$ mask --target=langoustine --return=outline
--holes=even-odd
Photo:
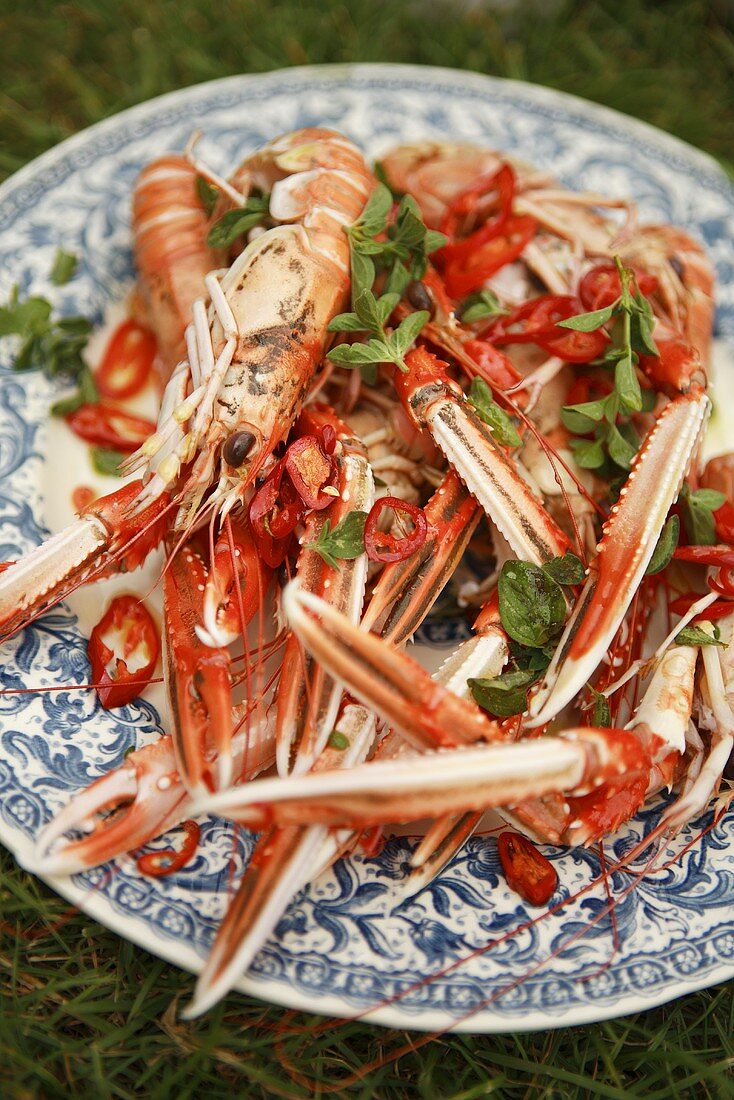
[[[574,844],[598,836],[598,804],[622,783],[631,792],[621,812],[605,823],[611,829],[636,810],[647,790],[655,788],[655,775],[671,783],[686,752],[686,740],[648,722],[661,696],[670,691],[670,660],[685,662],[687,709],[701,708],[691,688],[698,649],[690,645],[664,660],[629,731],[582,726],[560,739],[570,747],[554,773],[551,741],[515,745],[510,743],[526,730],[544,725],[581,694],[624,626],[667,517],[694,462],[708,412],[704,368],[711,323],[710,276],[699,249],[685,237],[659,231],[649,275],[656,280],[654,330],[660,353],[639,354],[636,373],[655,393],[670,395],[654,422],[641,411],[638,422],[648,430],[605,528],[597,554],[589,563],[583,590],[565,589],[566,626],[544,678],[529,700],[529,715],[515,728],[482,714],[466,684],[489,673],[496,680],[511,647],[494,594],[479,619],[477,639],[447,665],[443,684],[430,680],[398,650],[406,621],[415,626],[429,611],[456,561],[432,572],[424,559],[417,573],[395,585],[386,604],[369,610],[367,623],[385,637],[356,629],[362,580],[332,607],[323,581],[301,575],[301,587],[290,588],[283,604],[291,634],[292,665],[297,663],[295,637],[317,658],[303,683],[306,696],[323,669],[363,702],[365,723],[372,712],[423,752],[442,747],[441,757],[426,756],[412,778],[400,752],[391,766],[389,753],[379,766],[366,763],[350,777],[339,777],[319,761],[328,724],[322,716],[316,739],[307,707],[298,714],[303,730],[283,737],[280,764],[283,781],[263,780],[208,797],[204,791],[227,786],[230,773],[205,771],[192,783],[191,767],[182,767],[200,809],[208,808],[259,827],[293,828],[298,819],[307,827],[342,824],[347,830],[377,823],[465,809],[471,815],[493,804],[538,835]],[[546,510],[530,473],[522,466],[523,450],[497,441],[474,398],[467,399],[463,374],[488,380],[523,431],[540,440],[552,469],[559,455],[525,415],[520,382],[533,374],[542,393],[541,367],[548,373],[548,352],[574,384],[580,377],[600,385],[599,358],[609,336],[593,343],[594,355],[556,326],[574,314],[548,314],[544,327],[524,332],[525,345],[537,343],[537,355],[510,357],[518,331],[511,324],[483,327],[461,320],[459,305],[441,283],[450,262],[439,255],[424,277],[432,314],[415,349],[406,355],[406,373],[395,372],[395,390],[415,431],[430,436],[431,462],[440,451],[465,487],[457,496],[458,524],[476,524],[479,506],[488,517],[506,554],[540,569],[566,556],[574,540]],[[209,275],[211,338],[206,338],[201,310],[189,336],[189,361],[173,375],[155,436],[136,459],[149,479],[139,502],[177,510],[173,530],[182,532],[216,509],[232,517],[259,475],[268,473],[267,459],[293,423],[326,347],[325,324],[343,306],[348,288],[346,281],[321,314],[322,338],[311,356],[307,380],[291,367],[281,378],[287,397],[280,407],[242,414],[242,403],[230,390],[239,336],[216,288],[237,297],[240,277],[261,308],[273,291],[258,281],[256,258],[265,252],[267,233],[250,243],[221,283]],[[427,223],[446,226],[449,213],[454,218],[454,255],[470,256],[466,244],[475,233],[484,234],[476,249],[505,239],[507,260],[490,273],[472,258],[469,279],[494,292],[511,316],[514,302],[503,281],[509,267],[526,266],[568,310],[570,298],[583,313],[583,299],[577,298],[582,281],[613,255],[645,272],[644,231],[637,233],[632,217],[624,228],[600,215],[600,196],[572,197],[520,167],[507,210],[497,210],[497,174],[508,166],[495,154],[476,153],[473,159],[455,147],[423,157],[420,172],[404,171],[395,179],[395,164],[412,166],[409,150],[384,159],[386,174],[423,204]],[[272,903],[256,931],[261,943],[294,890],[327,860],[311,835],[298,872],[277,865],[267,884]],[[227,951],[219,945],[211,986],[219,994],[236,975],[231,965],[239,945],[234,940],[250,933],[257,906],[251,880],[244,881],[241,897],[250,899],[224,929]],[[265,160],[256,157],[244,177],[273,187],[269,214],[274,219],[301,216],[304,200],[293,183],[276,194],[278,178],[273,185],[269,155],[277,162],[282,146],[275,142]],[[690,783],[684,816],[702,808],[716,788],[728,732],[713,741],[708,766],[700,769],[706,781]],[[704,647],[707,698],[707,721],[720,729],[728,681],[717,677],[712,651]],[[403,806],[385,796],[382,811],[359,813],[358,792],[370,789],[372,775],[393,776]],[[202,612],[193,634],[206,645],[232,640],[219,615],[222,604],[221,591]],[[229,440],[248,436],[244,478],[223,458]],[[447,771],[440,798],[429,804],[421,795],[422,772],[439,777],[443,768]],[[340,255],[346,267],[346,241],[335,217],[328,236],[329,263]],[[419,612],[402,605],[398,618],[388,609],[411,587],[420,597]],[[505,794],[490,782],[495,750],[502,753]],[[262,358],[247,365],[255,378],[274,350],[277,360],[284,348],[275,341]],[[361,180],[352,220],[356,220],[373,183],[364,176]],[[296,235],[270,231],[277,247],[293,248]],[[484,740],[504,744],[459,752],[456,744]],[[208,757],[219,760],[227,751],[226,742],[208,742]],[[397,316],[416,312],[407,294],[393,306]],[[471,216],[457,199],[471,191],[479,201]],[[389,373],[383,369],[376,382],[376,394],[390,391]],[[684,245],[694,260],[685,267],[671,262]],[[324,393],[338,403],[342,393],[326,379]],[[321,168],[307,167],[311,142],[299,163],[318,178]],[[298,161],[298,152],[281,154],[287,171]],[[285,778],[294,760],[301,759],[303,774]],[[527,240],[507,224],[510,218],[521,219]],[[529,280],[516,270],[517,279],[532,303]],[[276,847],[270,834],[262,848],[271,860]],[[424,182],[427,162],[441,187]],[[589,815],[581,831],[572,824],[584,810]],[[665,818],[668,829],[683,822],[672,812]],[[360,740],[359,756],[367,755],[370,737]],[[281,856],[293,839],[280,834]],[[314,177],[310,175],[304,190],[313,198]],[[214,414],[214,392],[225,411]],[[348,437],[335,420],[334,437]],[[285,806],[295,808],[296,818],[283,816]],[[369,492],[357,511],[369,511]],[[212,999],[200,989],[199,1007]],[[331,789],[343,799],[327,801]],[[291,706],[288,716],[291,730],[295,714]],[[202,384],[206,374],[218,384]]]

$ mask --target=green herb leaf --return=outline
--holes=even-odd
[[[540,568],[531,563],[520,561],[506,561],[502,568],[498,584],[500,617],[504,628],[510,637],[524,645],[540,648],[556,638],[563,626],[566,612],[565,600],[560,586]]]
[[[619,312],[619,305],[618,301],[607,307],[582,314],[557,322],[557,327],[569,329],[574,331],[587,332],[595,331],[610,321]]]
[[[396,293],[402,298],[409,284],[412,280],[412,274],[404,264],[400,261],[396,260],[392,267],[385,283],[384,288],[386,293]]]
[[[498,405],[494,402],[492,390],[483,379],[476,377],[472,381],[468,399],[480,419],[489,426],[494,437],[501,445],[515,447],[520,446],[522,441],[513,421],[509,415]]]
[[[350,253],[351,262],[352,302],[353,310],[355,301],[362,291],[367,290],[371,291],[375,278],[375,269],[374,264],[370,258],[355,251],[353,246]]]
[[[307,544],[307,548],[316,551],[328,565],[336,567],[339,559],[353,560],[364,552],[364,528],[367,517],[367,512],[355,510],[332,530],[330,521],[326,519],[315,542]]]
[[[645,575],[653,575],[665,569],[671,561],[678,542],[680,526],[680,521],[678,515],[671,515],[666,523],[660,535]]]
[[[624,469],[630,469],[636,453],[636,447],[629,443],[616,426],[610,424],[607,434],[607,444],[609,455],[615,463]]]
[[[207,238],[208,245],[213,248],[227,248],[239,237],[245,234],[252,228],[263,223],[267,215],[269,207],[269,195],[253,196],[248,198],[244,206],[227,212],[210,229]]]
[[[544,564],[541,568],[552,580],[561,585],[577,585],[584,581],[586,572],[583,562],[572,551],[567,551],[563,556],[555,558]]]
[[[74,276],[77,270],[78,264],[78,258],[75,254],[59,248],[56,253],[50,277],[53,284],[59,286],[64,285],[70,281]]]
[[[715,511],[722,507],[726,500],[725,494],[719,491],[705,488],[698,490],[691,495],[691,501],[698,507],[707,509],[711,511]]]
[[[34,336],[42,334],[47,327],[50,319],[52,308],[50,302],[40,297],[30,297],[20,302],[19,295],[19,289],[16,283],[12,290],[8,304],[0,308],[0,337],[8,335],[17,335],[27,339]]]
[[[448,243],[448,237],[443,233],[433,230],[428,230],[425,235],[424,242],[425,254],[430,255],[434,252],[443,247]]]
[[[382,329],[387,322],[390,316],[400,301],[401,294],[396,292],[388,292],[383,294],[377,301],[377,309],[380,322]]]
[[[120,464],[126,460],[126,455],[116,450],[100,447],[92,447],[90,450],[90,456],[93,468],[99,474],[109,476],[122,477],[123,475],[119,469]]]
[[[0,307],[0,337],[11,335],[20,336],[20,345],[12,368],[18,371],[42,369],[49,378],[61,376],[74,380],[87,370],[82,354],[91,331],[91,323],[79,315],[52,320],[52,306],[46,299],[34,296],[20,301],[17,285],[12,290],[7,306]]]
[[[615,368],[615,387],[621,401],[629,411],[639,411],[642,407],[641,389],[631,357],[625,356],[617,361]]]
[[[352,312],[338,314],[328,323],[327,330],[330,332],[362,332],[366,331],[364,323],[356,313]]]
[[[692,493],[688,485],[684,483],[678,502],[682,505],[684,525],[689,543],[696,545],[716,545],[717,537],[713,512],[722,506],[726,499],[724,494],[714,490],[702,489]]]
[[[603,693],[596,691],[591,685],[590,688],[594,702],[592,714],[592,725],[598,728],[611,727],[611,714],[608,699]]]
[[[463,323],[471,323],[495,316],[507,314],[509,311],[504,308],[496,294],[490,290],[484,289],[470,295],[463,303],[460,312],[460,318]]]
[[[601,440],[597,439],[592,440],[578,439],[570,439],[570,445],[574,455],[574,459],[578,466],[585,469],[598,469],[604,464],[605,458],[604,449]]]
[[[640,353],[659,357],[659,351],[653,337],[653,332],[655,325],[655,315],[649,302],[636,287],[633,299],[635,309],[631,316],[631,343],[634,350]]]
[[[96,404],[99,400],[99,394],[92,373],[85,364],[77,379],[78,387],[74,393],[52,404],[50,411],[53,416],[62,417],[70,414],[83,405],[88,404]]]
[[[486,711],[496,717],[508,717],[523,713],[527,706],[527,694],[529,687],[539,679],[538,674],[530,670],[505,671],[495,678],[471,678],[467,681],[475,701]]]
[[[330,734],[327,743],[329,747],[341,751],[346,750],[349,746],[350,742],[346,735],[337,729],[333,729]]]
[[[689,625],[679,632],[675,639],[676,645],[686,645],[703,646],[712,645],[727,649],[727,643],[720,640],[720,632],[718,627],[714,626],[708,621],[703,621],[701,625]],[[713,626],[713,633],[708,633],[703,627],[704,625]]]
[[[642,402],[641,407],[641,411],[647,413],[651,412],[655,409],[658,399],[658,395],[654,389],[642,389],[641,394]]]
[[[596,424],[604,418],[606,409],[605,400],[598,400],[570,406],[564,406],[561,410],[562,423],[572,432],[580,434],[586,434],[594,430]]]
[[[513,668],[538,672],[545,672],[549,664],[554,647],[549,645],[541,649],[525,646],[515,641],[510,638],[510,654]]]
[[[205,213],[208,217],[212,214],[217,202],[219,195],[219,189],[208,181],[204,176],[198,175],[196,179],[196,188],[197,194]]]
[[[360,366],[364,364],[390,362],[394,361],[393,351],[383,340],[371,339],[366,343],[342,344],[333,348],[327,353],[327,357],[340,366],[347,367]]]
[[[350,238],[356,242],[365,237],[373,237],[384,231],[389,213],[392,207],[393,197],[388,187],[383,183],[379,183],[370,196],[360,218],[348,231]]]
[[[364,331],[370,332],[379,335],[383,335],[383,326],[381,321],[376,299],[371,289],[364,287],[353,297],[353,311],[362,323]]]
[[[398,356],[402,358],[412,346],[420,332],[430,318],[430,313],[424,310],[411,313],[402,321],[392,336]]]

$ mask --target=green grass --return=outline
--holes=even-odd
[[[0,1063],[12,1083],[10,1097],[153,1097],[157,1098],[306,1097],[319,1094],[318,1083],[339,1087],[336,1095],[358,1098],[422,1097],[426,1100],[463,1100],[491,1096],[512,1100],[575,1096],[608,1098],[643,1097],[647,1100],[732,1096],[731,1069],[734,1059],[734,1001],[727,987],[714,988],[656,1010],[589,1027],[502,1036],[463,1036],[438,1038],[396,1060],[393,1055],[420,1034],[371,1028],[359,1022],[328,1025],[318,1036],[303,1032],[323,1022],[234,994],[200,1021],[186,1025],[175,1014],[191,993],[192,979],[68,908],[67,904],[20,870],[6,853],[0,862]],[[339,1083],[368,1063],[384,1060],[386,1065],[369,1073],[365,1080],[343,1089]],[[303,1086],[295,1075],[304,1075],[311,1084]]]
[[[191,993],[191,978],[132,946],[68,907],[2,854],[0,861],[0,1093],[9,1098],[251,1097],[323,1095],[318,1082],[331,1083],[342,1096],[458,1100],[495,1096],[506,1100],[567,1097],[726,1098],[734,1096],[734,997],[730,986],[694,994],[662,1008],[594,1026],[533,1034],[445,1037],[395,1059],[411,1036],[358,1023],[331,1026],[315,1037],[278,1035],[285,1011],[234,995],[201,1021],[187,1025],[176,1019],[176,1008]],[[560,5],[549,18],[523,13],[500,20],[480,9],[463,16],[436,0],[401,3],[376,0],[269,0],[79,0],[72,4],[37,0],[21,9],[15,0],[0,1],[0,174],[12,172],[49,146],[104,116],[173,88],[229,74],[306,63],[385,60],[457,66],[544,83],[632,113],[706,149],[731,168],[734,163],[734,35],[711,12],[708,2],[618,0]],[[359,1084],[340,1088],[345,1077],[373,1061],[385,1061]],[[287,1024],[292,1030],[317,1024],[299,1013]],[[298,1074],[308,1075],[311,1085],[298,1084]]]

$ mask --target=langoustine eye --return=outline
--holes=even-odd
[[[252,448],[255,441],[255,435],[251,432],[247,430],[240,430],[231,434],[224,444],[222,452],[224,460],[231,466],[237,468],[242,464]]]

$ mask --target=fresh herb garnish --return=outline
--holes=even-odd
[[[489,289],[483,289],[470,295],[463,303],[460,310],[460,318],[463,323],[470,323],[509,313],[507,309],[503,307],[497,295]]]
[[[315,542],[306,544],[306,548],[316,551],[329,566],[336,567],[339,559],[354,559],[364,552],[364,528],[368,513],[356,509],[332,530],[330,520],[326,519]]]
[[[90,448],[90,456],[93,468],[98,474],[109,476],[122,477],[123,475],[119,468],[122,462],[124,462],[127,456],[117,450],[96,446]]]
[[[592,721],[593,726],[601,728],[602,727],[611,727],[611,715],[609,703],[606,696],[589,685],[589,689],[592,695],[593,700]]]
[[[11,292],[9,302],[0,308],[0,337],[12,335],[20,338],[20,346],[12,367],[18,371],[41,369],[50,378],[63,377],[71,381],[77,381],[88,369],[81,355],[91,332],[91,324],[85,317],[73,316],[52,319],[52,304],[42,297],[32,296],[21,300],[17,284]]]
[[[579,584],[585,576],[584,564],[570,551],[561,557],[553,559],[542,567],[524,561],[508,561],[503,565],[498,582],[499,606],[502,625],[511,640],[509,667],[498,676],[490,679],[471,679],[467,681],[476,702],[495,717],[508,717],[526,710],[528,689],[539,680],[547,668],[564,626],[567,608],[561,585]]]
[[[681,506],[685,530],[689,543],[693,545],[715,545],[717,541],[715,522],[713,513],[725,504],[726,498],[724,494],[715,490],[707,489],[700,489],[692,493],[688,484],[684,482],[678,501]]]
[[[96,404],[99,400],[99,394],[92,373],[86,365],[77,377],[77,390],[72,394],[52,404],[50,409],[51,415],[59,417],[70,415],[83,405]]]
[[[531,563],[522,561],[506,561],[501,570],[498,585],[500,615],[503,627],[510,637],[525,646],[535,648],[542,648],[554,643],[562,629],[566,613],[566,603],[560,586],[541,568]]]
[[[196,179],[196,189],[198,197],[207,216],[211,216],[218,200],[219,196],[219,189],[212,184],[202,175],[198,175]]]
[[[468,397],[469,402],[472,406],[481,420],[490,427],[494,438],[502,445],[513,447],[520,446],[522,441],[513,421],[509,415],[493,400],[493,393],[490,387],[483,379],[476,377],[472,381]]]
[[[536,671],[515,669],[504,672],[493,678],[471,678],[467,681],[475,701],[486,711],[496,717],[509,717],[521,713],[526,709],[528,689],[540,678]]]
[[[348,748],[350,743],[349,740],[344,733],[337,729],[333,729],[330,734],[327,743],[329,747],[337,750],[342,751]]]
[[[243,206],[227,212],[212,226],[207,236],[207,244],[213,248],[227,248],[239,237],[246,233],[255,226],[262,224],[267,216],[269,208],[269,195],[250,195]]]
[[[665,569],[671,561],[678,542],[680,526],[680,521],[678,515],[671,515],[667,521],[660,535],[651,559],[644,575],[653,575]]]
[[[75,254],[59,248],[56,253],[50,277],[53,284],[59,286],[64,285],[70,281],[74,276],[78,267],[78,258]]]
[[[612,304],[602,309],[579,315],[557,323],[557,327],[583,332],[590,332],[613,323],[613,340],[601,363],[614,369],[614,390],[603,399],[564,407],[561,414],[564,425],[572,432],[582,435],[594,434],[594,439],[573,439],[571,444],[576,462],[583,468],[600,469],[608,461],[628,471],[639,446],[639,439],[630,424],[622,419],[633,413],[648,410],[656,395],[648,391],[642,391],[636,369],[640,355],[655,356],[659,354],[652,335],[656,320],[651,305],[640,291],[633,271],[624,267],[616,256],[622,293]]]
[[[700,626],[690,625],[681,630],[675,638],[676,645],[686,645],[701,646],[712,645],[724,648],[727,648],[727,643],[721,641],[719,627],[706,619]],[[707,626],[712,627],[712,634],[705,630],[702,626]]]
[[[373,192],[359,221],[346,230],[350,246],[352,296],[352,311],[334,317],[328,327],[331,332],[365,333],[370,337],[365,343],[340,344],[330,350],[327,357],[342,367],[373,367],[367,377],[374,377],[374,364],[390,362],[407,371],[404,357],[430,317],[429,311],[416,311],[403,320],[394,331],[387,327],[391,315],[410,282],[426,275],[428,255],[447,241],[443,235],[427,229],[423,223],[418,206],[409,195],[402,198],[393,223],[388,225],[393,196],[384,184],[379,184]],[[384,292],[377,298],[372,289],[378,273],[385,273]]]

